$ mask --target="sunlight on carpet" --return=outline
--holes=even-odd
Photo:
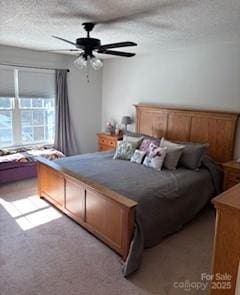
[[[193,282],[199,282],[202,273],[210,273],[211,258],[215,216],[213,209],[207,209],[179,232],[168,237],[155,247],[147,249],[144,252],[141,268],[129,278],[124,278],[121,271],[120,257],[110,249],[72,220],[57,210],[43,199],[38,198],[37,192],[36,179],[0,186],[0,275],[1,295],[30,295],[34,294],[61,295],[119,295],[123,294],[130,295],[181,295],[187,292],[174,287],[174,282],[182,282],[186,280]],[[200,295],[199,290],[190,290],[191,295]],[[206,290],[201,292],[201,295],[210,293]]]
[[[44,200],[40,199],[33,195],[29,197],[19,200],[15,201],[6,201],[2,198],[0,198],[0,203],[3,207],[15,220],[22,230],[28,230],[38,226],[52,221],[63,216],[57,210],[52,207]]]

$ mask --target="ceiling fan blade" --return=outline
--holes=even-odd
[[[52,35],[53,38],[66,42],[75,46],[76,46],[76,43],[73,42],[62,38],[57,36]]]
[[[138,45],[134,42],[127,41],[125,42],[121,42],[108,44],[102,45],[99,47],[100,50],[103,49],[115,48],[124,47],[132,46],[136,46]]]
[[[96,51],[99,52],[97,53],[112,55],[118,56],[129,57],[135,56],[135,53],[126,52],[109,50],[100,50],[102,49]]]
[[[51,50],[46,50],[49,52],[62,52],[60,51],[64,52],[65,51],[76,52],[83,51],[80,49],[58,49],[54,50],[55,49]]]

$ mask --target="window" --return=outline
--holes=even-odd
[[[11,145],[12,143],[13,134],[12,133],[12,116],[13,102],[13,98],[1,98],[0,101],[0,141],[1,145],[6,146]]]
[[[3,68],[0,67],[0,147],[6,147],[33,144],[42,143],[53,143],[55,126],[54,122],[55,114],[55,76],[53,71],[43,70],[45,71],[36,70]]]
[[[25,144],[33,142],[52,142],[54,134],[54,99],[43,99],[21,98],[20,101],[21,120],[22,128],[21,136],[22,138],[22,142]]]

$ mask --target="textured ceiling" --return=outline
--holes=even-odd
[[[64,49],[73,47],[58,40],[51,38],[51,35],[56,35],[73,41],[78,37],[86,36],[80,23],[87,21],[99,22],[90,36],[102,39],[102,44],[106,43],[124,41],[134,41],[138,43],[138,47],[132,50],[138,53],[148,53],[158,48],[173,48],[211,42],[232,42],[240,39],[240,0],[143,0],[68,0],[0,0],[0,44],[41,50]]]

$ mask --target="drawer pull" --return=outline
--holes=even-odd
[[[115,141],[114,141],[110,139],[104,139],[100,138],[99,140],[99,144],[100,144],[113,147],[115,146]]]
[[[101,144],[105,144],[106,142],[106,140],[101,138],[99,141]]]

